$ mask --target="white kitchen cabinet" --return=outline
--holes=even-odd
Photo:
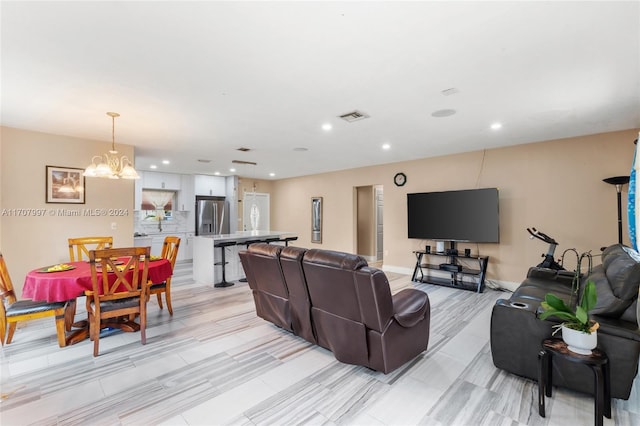
[[[180,238],[180,245],[177,256],[176,261],[182,261],[187,260],[187,256],[186,249],[187,242],[186,233],[175,233],[174,235],[179,238]]]
[[[142,237],[134,237],[134,246],[137,247],[150,247],[152,244],[152,237],[146,236]]]
[[[157,256],[161,256],[164,242],[165,235],[160,234],[158,235],[153,235],[151,241],[151,255]]]
[[[181,187],[181,175],[177,174],[166,173],[150,172],[145,172],[143,178],[143,188],[150,189],[161,189],[174,190],[178,191]]]
[[[181,175],[181,185],[180,190],[178,193],[177,210],[182,211],[192,211],[195,207],[195,198],[194,179],[194,175]]]
[[[226,196],[226,181],[224,177],[203,175],[195,175],[194,177],[195,195],[210,196]]]
[[[191,232],[186,234],[186,239],[183,246],[182,242],[181,245],[180,249],[184,251],[184,260],[192,260],[193,258],[193,241],[195,234],[196,233]]]

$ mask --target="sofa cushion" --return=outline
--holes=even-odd
[[[619,298],[625,300],[630,300],[638,298],[638,289],[640,282],[640,255],[632,249],[618,244],[609,247],[602,253],[602,261],[606,274],[614,295]]]
[[[620,318],[624,315],[624,320],[636,321],[634,305],[638,298],[640,279],[640,258],[636,252],[619,244],[606,248],[602,255],[602,264],[595,267],[584,281],[592,280],[596,284],[597,296],[596,306],[591,312],[592,314],[611,318]]]
[[[311,249],[306,252],[304,259],[304,262],[336,268],[344,270],[354,271],[367,266],[367,262],[363,257],[353,254],[329,250],[315,249]]]

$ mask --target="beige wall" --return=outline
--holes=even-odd
[[[3,127],[0,130],[0,211],[5,212],[0,218],[0,249],[7,262],[14,286],[20,296],[25,275],[30,269],[69,260],[67,238],[95,235],[109,235],[114,237],[114,246],[129,246],[133,244],[133,201],[134,181],[86,178],[86,204],[46,204],[45,199],[45,165],[80,168],[86,168],[92,156],[108,152],[111,143],[86,140]],[[101,216],[67,217],[57,214],[57,208],[74,211],[88,209],[125,209],[128,215],[122,216]],[[12,209],[44,209],[48,213],[43,217],[26,216],[15,216],[8,212]],[[133,159],[133,150],[131,146],[116,144],[121,154]],[[111,229],[114,222],[117,229]]]
[[[323,196],[323,248],[356,252],[356,187],[380,184],[384,186],[384,268],[411,271],[416,261],[412,251],[423,248],[430,241],[407,239],[406,216],[406,193],[490,187],[498,187],[500,196],[500,244],[459,244],[460,249],[470,247],[472,252],[490,256],[488,275],[491,279],[516,283],[523,279],[529,266],[539,263],[547,247],[543,242],[529,239],[525,228],[535,227],[553,236],[560,243],[557,254],[568,248],[575,248],[580,252],[591,250],[597,254],[601,246],[617,242],[617,207],[614,187],[602,182],[603,178],[620,175],[628,175],[634,151],[633,141],[638,135],[638,129],[445,156],[282,180],[274,182],[273,197],[278,202],[272,204],[272,228],[298,232],[298,246],[310,247],[310,200],[312,196]],[[396,188],[392,176],[401,171],[407,175],[407,185]],[[623,201],[628,193],[626,184],[623,189]]]
[[[617,241],[617,214],[615,188],[602,182],[603,177],[628,175],[638,130],[631,130],[452,155],[275,181],[256,180],[257,192],[271,193],[271,229],[299,233],[298,245],[304,247],[320,247],[351,252],[357,251],[357,187],[381,184],[384,188],[384,268],[391,270],[407,271],[413,269],[415,258],[412,252],[432,242],[406,238],[406,193],[486,187],[499,187],[501,244],[459,244],[489,257],[489,278],[509,282],[520,282],[529,266],[539,263],[541,254],[548,247],[538,240],[529,240],[525,228],[534,226],[555,237],[561,243],[557,253],[574,246],[578,251],[592,250],[597,253],[600,247]],[[35,267],[68,260],[66,239],[71,236],[96,235],[113,235],[117,246],[132,245],[133,223],[133,182],[87,178],[87,203],[82,208],[129,208],[129,217],[0,217],[0,248],[8,261],[13,280],[20,292],[25,273]],[[73,205],[45,204],[45,165],[53,165],[84,168],[93,155],[107,151],[110,144],[8,128],[1,128],[0,149],[0,209],[78,207]],[[311,199],[314,195],[323,197],[323,240],[321,245],[310,243]],[[392,177],[401,170],[409,177],[406,186],[395,187]],[[242,200],[243,189],[251,190],[254,178],[240,178],[238,196]],[[123,152],[133,158],[132,147],[117,145]],[[110,230],[114,221],[118,229]]]

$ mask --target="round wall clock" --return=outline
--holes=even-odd
[[[406,183],[407,179],[406,175],[404,173],[400,172],[394,176],[394,182],[396,186],[402,186]]]

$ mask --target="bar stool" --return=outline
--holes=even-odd
[[[263,241],[268,244],[275,242],[279,242],[280,240],[280,238],[278,237],[275,237],[271,238],[267,238]]]
[[[222,281],[213,285],[215,287],[219,288],[224,287],[229,287],[234,285],[234,282],[226,282],[225,267],[227,263],[225,256],[225,248],[231,246],[238,244],[234,241],[223,241],[214,243],[214,248],[221,248],[221,261],[213,264],[222,266]]]
[[[253,239],[251,240],[241,241],[236,244],[241,245],[243,245],[247,247],[247,248],[252,244],[264,242],[264,240],[258,239]],[[240,282],[247,282],[247,278],[246,277],[238,280]]]
[[[291,237],[286,237],[279,240],[280,242],[284,242],[286,247],[288,247],[289,242],[297,240],[298,238],[297,236],[293,236]]]

